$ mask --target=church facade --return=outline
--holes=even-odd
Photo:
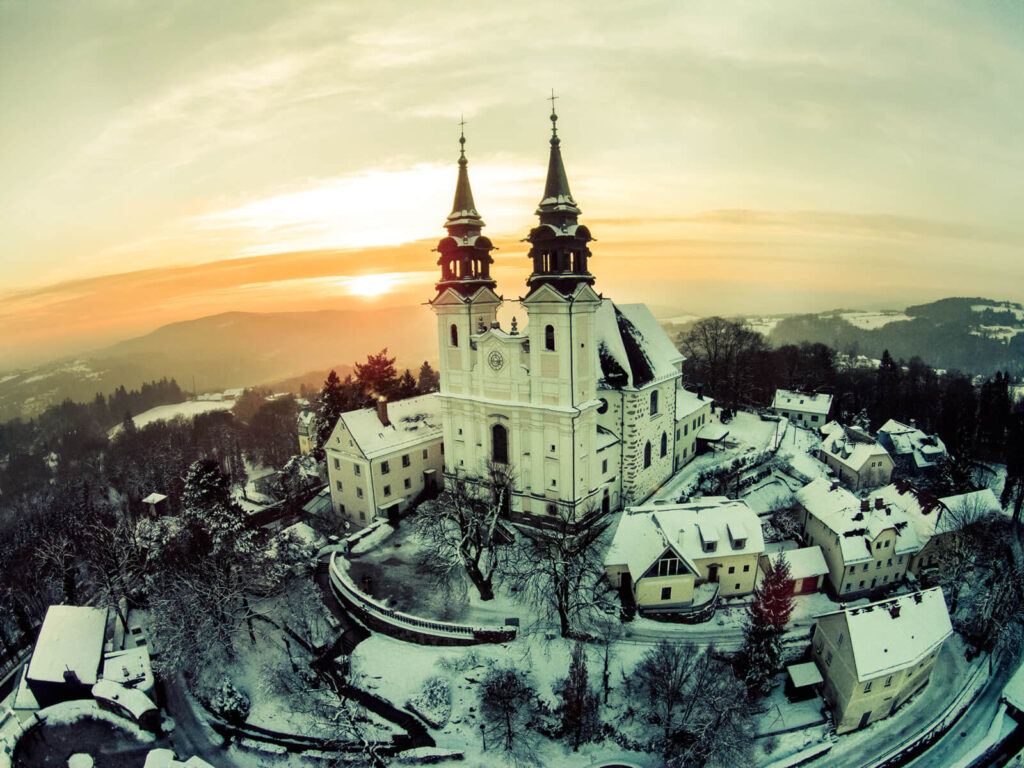
[[[595,291],[596,276],[590,270],[592,234],[579,220],[581,212],[570,191],[553,112],[548,173],[537,215],[539,220],[527,237],[532,268],[524,296],[518,299],[527,323],[502,329],[496,316],[504,301],[490,272],[492,243],[482,232],[485,224],[473,201],[463,137],[453,209],[444,226],[448,234],[437,245],[441,275],[430,303],[436,314],[440,365],[440,403],[446,475],[485,479],[498,469],[510,480],[510,512],[512,519],[537,524],[555,518],[575,524],[601,513],[643,501],[681,465],[676,456],[677,401],[693,397],[682,389],[682,356],[644,304],[617,305]]]

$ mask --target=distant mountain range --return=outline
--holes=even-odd
[[[417,371],[424,360],[436,361],[436,326],[432,311],[423,306],[412,306],[381,310],[295,312],[291,313],[226,313],[163,326],[149,334],[85,354],[29,369],[0,373],[0,421],[32,417],[51,405],[68,398],[78,401],[91,401],[97,392],[107,394],[122,385],[131,390],[152,379],[175,378],[184,390],[202,392],[280,382],[307,372],[345,368],[386,346],[400,365]]]
[[[880,358],[886,348],[897,360],[917,356],[935,368],[987,375],[1003,369],[1017,375],[1024,374],[1024,306],[1018,303],[980,298],[948,298],[930,303],[912,306],[900,311],[867,311],[840,309],[814,314],[775,316],[753,316],[744,318],[752,328],[764,334],[774,346],[807,342],[821,342],[843,352]]]
[[[299,382],[317,382],[333,366],[343,377],[351,365],[386,346],[402,366],[417,371],[424,359],[436,364],[436,326],[432,311],[422,305],[382,310],[251,313],[232,312],[166,325],[148,334],[94,352],[29,369],[0,373],[0,420],[31,417],[66,398],[84,402],[122,385],[131,390],[152,379],[175,378],[184,390],[204,392],[265,384],[296,390]],[[950,298],[897,311],[834,310],[815,314],[745,318],[752,327],[765,334],[773,345],[811,341],[878,359],[886,348],[896,358],[919,356],[933,367],[987,374],[1000,370],[1024,374],[1024,305],[979,298]],[[657,307],[657,314],[673,336],[698,318],[669,307]]]

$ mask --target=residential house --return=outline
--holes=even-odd
[[[316,450],[317,432],[315,414],[306,407],[299,414],[297,418],[297,429],[299,449],[300,455],[306,456]]]
[[[937,435],[928,435],[915,427],[890,419],[878,430],[878,441],[893,458],[896,470],[901,474],[909,476],[918,476],[933,472],[947,459],[948,455],[943,441]]]
[[[674,468],[678,469],[691,461],[697,454],[697,438],[698,434],[711,417],[713,399],[704,397],[702,390],[695,392],[680,388],[676,391],[675,418],[675,449]]]
[[[444,465],[444,454],[439,400],[437,394],[427,394],[390,403],[383,400],[374,407],[342,413],[325,446],[328,476],[333,510],[341,519],[363,526],[377,517],[395,517],[407,509],[423,492],[440,488]]]
[[[713,598],[718,594],[726,596],[750,594],[754,590],[758,560],[764,549],[761,525],[756,513],[743,501],[730,500],[724,497],[706,497],[686,504],[655,503],[627,509],[623,512],[605,560],[606,573],[612,584],[624,592],[631,593],[640,612],[684,612]]]
[[[809,394],[783,389],[777,389],[771,408],[776,415],[788,419],[797,426],[816,429],[825,424],[832,405],[832,395],[824,394]]]
[[[890,481],[894,464],[892,459],[884,448],[862,429],[850,426],[840,431],[834,431],[825,438],[819,452],[819,459],[837,474],[840,480],[852,490],[858,490],[886,484]]]
[[[845,733],[889,716],[910,697],[928,684],[934,664],[944,642],[953,632],[941,588],[934,588],[858,607],[852,607],[819,616],[812,639],[812,657],[824,678],[823,695],[833,710],[837,734]]]
[[[762,573],[766,573],[771,565],[780,558],[784,557],[789,567],[792,589],[792,593],[796,595],[813,593],[821,591],[829,570],[820,546],[812,546],[787,550],[777,549],[765,553],[760,557],[759,564]]]
[[[865,594],[873,590],[903,580],[913,557],[920,551],[923,545],[904,510],[894,506],[885,506],[879,498],[875,504],[870,499],[860,500],[836,483],[819,478],[796,492],[795,497],[800,506],[804,543],[809,546],[819,546],[828,567],[828,579],[831,592],[842,599]]]
[[[51,605],[46,612],[25,676],[25,682],[39,708],[44,708],[63,701],[91,698],[91,690],[100,678],[108,616],[107,609],[65,605]]]

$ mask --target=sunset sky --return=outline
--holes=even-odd
[[[791,312],[839,307],[896,307],[957,294],[1024,301],[1024,3],[824,2],[453,3],[79,0],[0,1],[0,369],[144,333],[167,322],[231,310],[269,311],[419,303],[431,297],[437,240],[454,191],[459,116],[464,115],[475,201],[498,247],[495,274],[505,297],[521,296],[526,269],[522,239],[533,222],[547,160],[549,91],[556,89],[564,157],[575,196],[593,233],[597,288],[611,297],[700,313]]]

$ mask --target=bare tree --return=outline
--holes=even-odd
[[[477,589],[482,600],[493,600],[495,578],[499,576],[506,560],[507,546],[511,537],[501,522],[510,491],[511,479],[504,465],[492,464],[486,478],[471,478],[458,474],[449,478],[445,489],[433,503],[421,506],[414,520],[415,529],[424,543],[421,549],[419,566],[443,583],[448,584],[464,573]]]
[[[493,745],[509,752],[515,752],[520,759],[529,757],[531,741],[527,732],[529,723],[536,707],[536,693],[523,672],[513,668],[494,667],[490,670],[481,682],[480,705],[484,737]]]
[[[752,361],[755,354],[766,349],[766,342],[762,335],[741,324],[717,316],[703,319],[697,322],[689,332],[679,340],[681,351],[686,355],[690,378],[705,383],[713,395],[721,404],[734,407],[749,398],[752,387],[754,370]]]
[[[607,529],[607,518],[603,517],[582,528],[577,528],[570,518],[570,512],[564,511],[555,516],[546,528],[521,528],[515,554],[509,564],[509,580],[515,586],[517,599],[524,601],[537,612],[539,626],[549,626],[557,621],[562,637],[572,637],[586,633],[602,618],[615,611],[611,587],[605,578],[603,558],[597,543]]]

